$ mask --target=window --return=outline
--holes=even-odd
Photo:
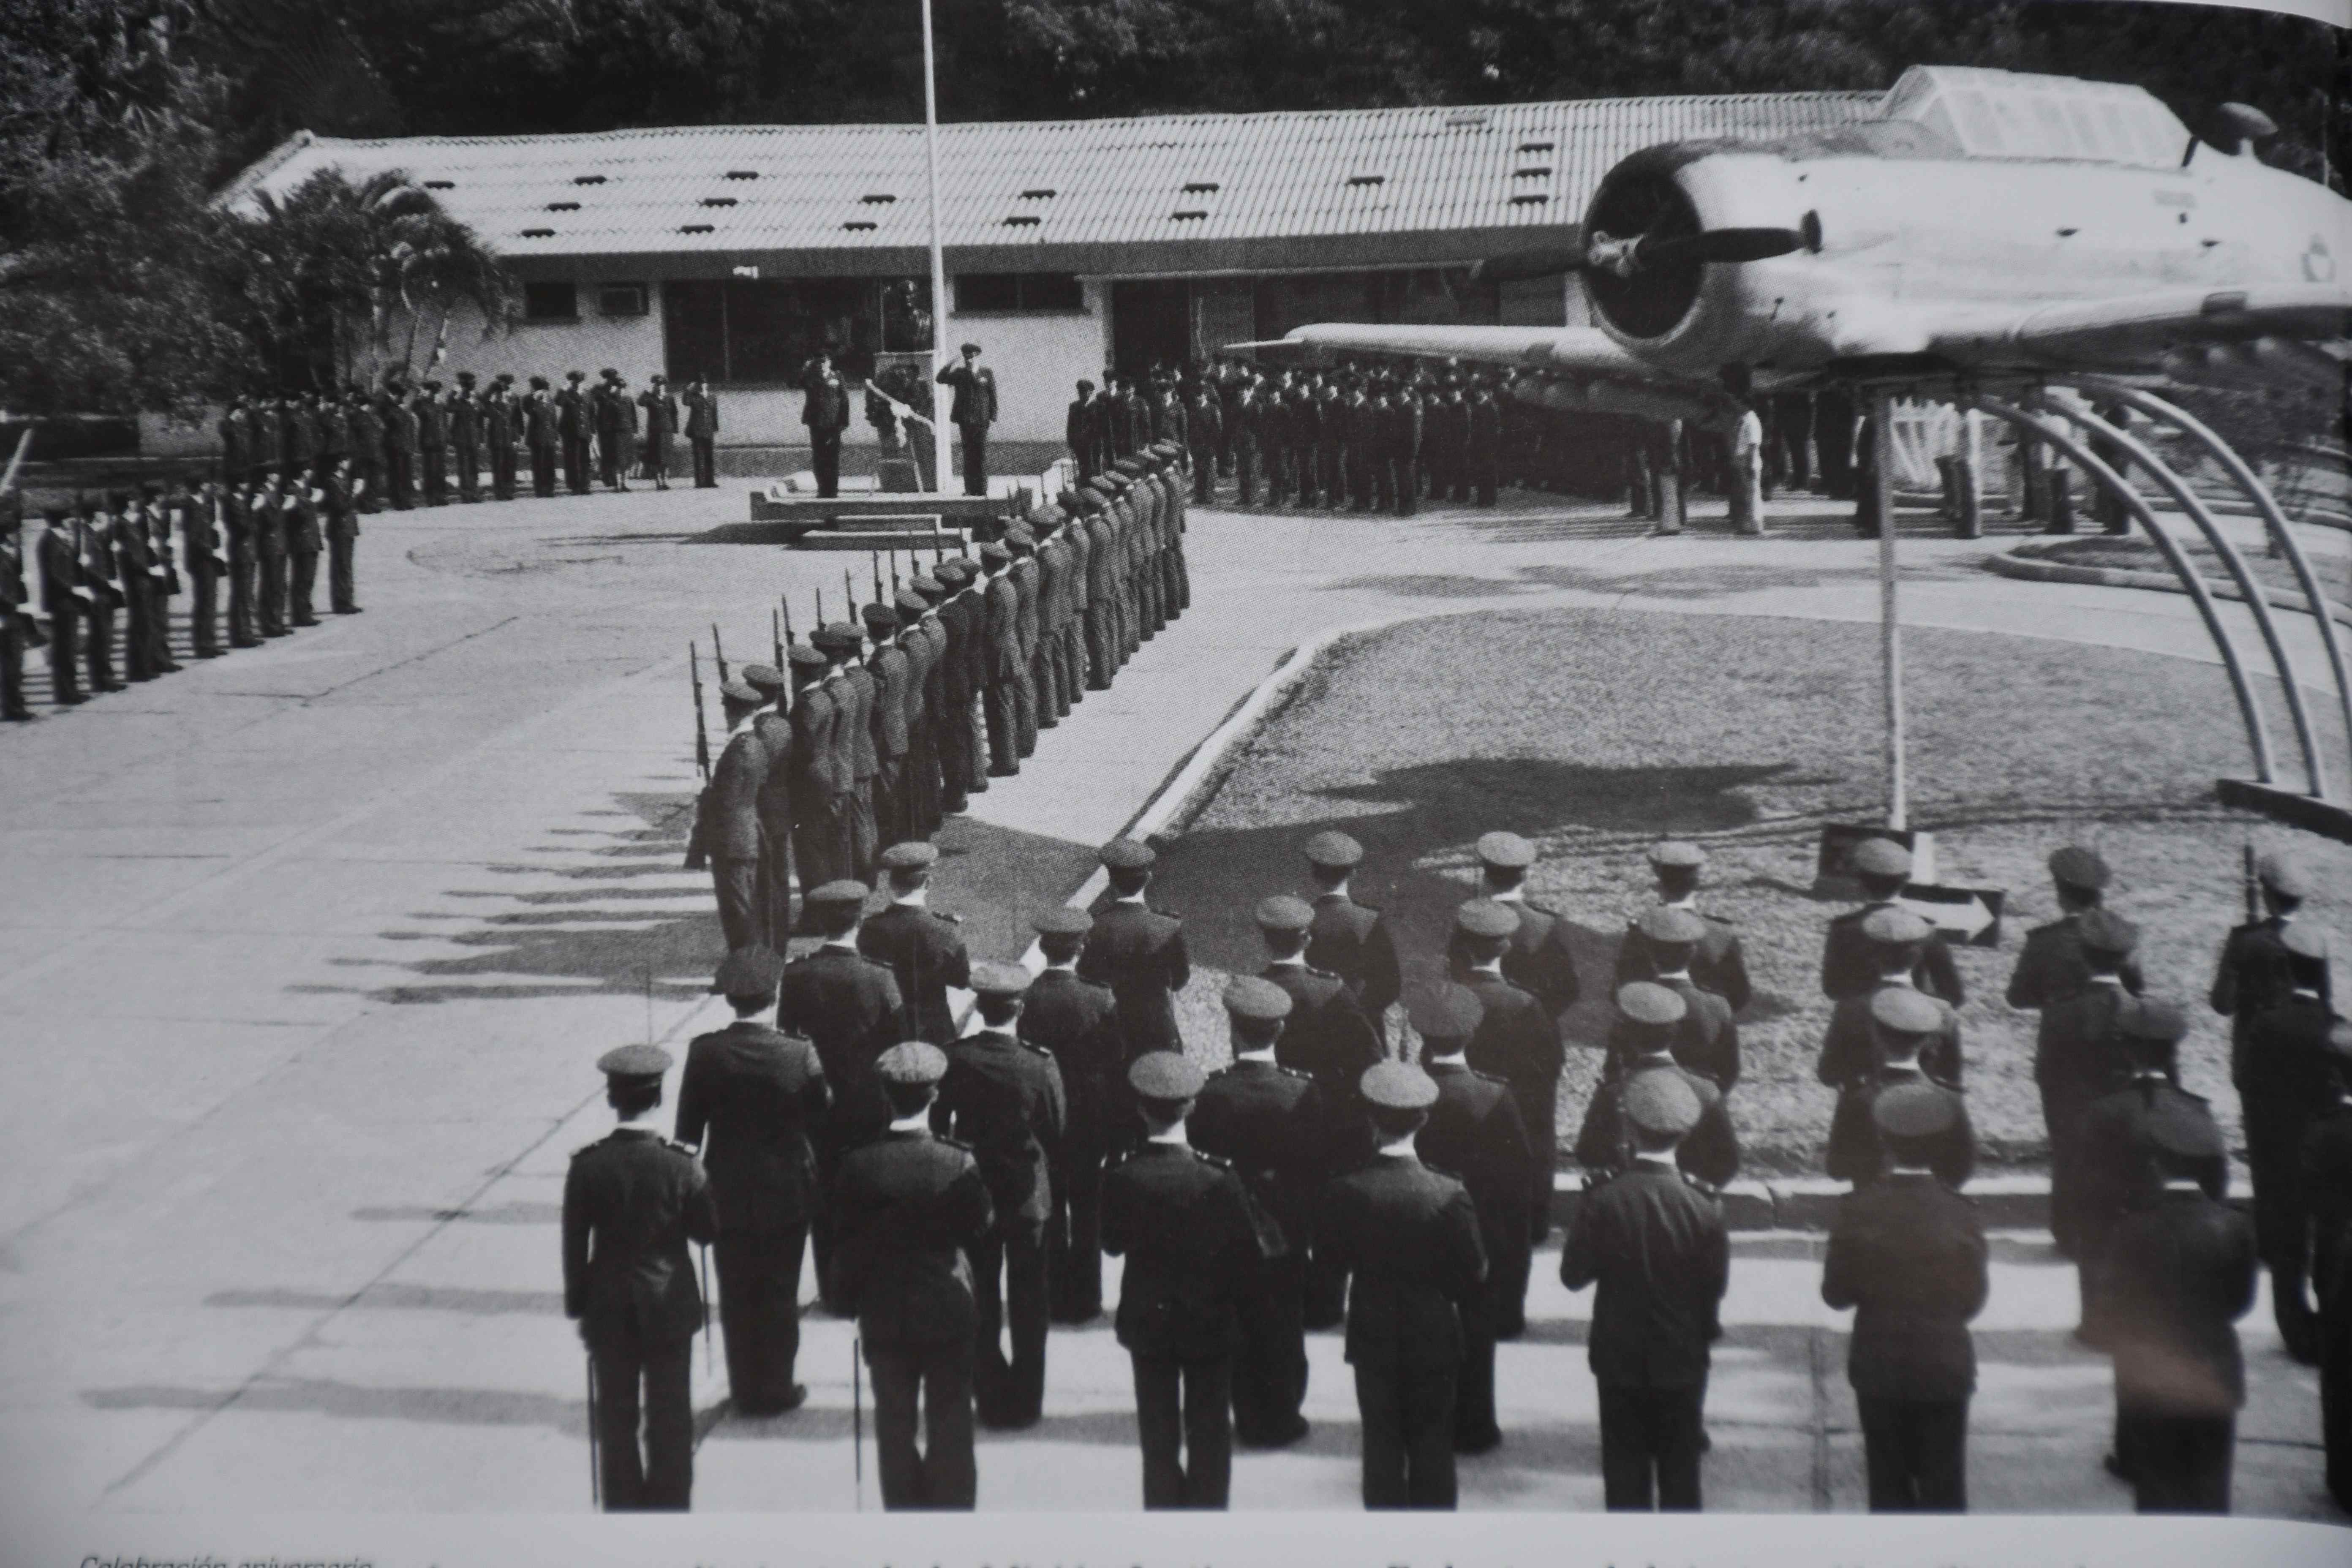
[[[578,320],[577,285],[570,280],[527,281],[523,286],[525,320],[534,321],[566,321]]]
[[[599,291],[599,313],[607,317],[637,317],[648,314],[648,288],[644,283],[616,283],[602,285]]]
[[[676,383],[704,375],[725,385],[796,384],[815,352],[828,349],[844,377],[859,381],[871,373],[877,350],[915,350],[929,346],[928,313],[919,309],[925,293],[919,280],[866,278],[669,279],[662,289],[667,374]]]
[[[954,306],[957,314],[1074,314],[1085,311],[1084,292],[1076,275],[1056,273],[959,274],[952,281]]]

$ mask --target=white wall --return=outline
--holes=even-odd
[[[941,343],[950,356],[967,340],[982,346],[982,363],[993,368],[998,392],[1000,419],[991,435],[994,439],[1059,442],[1064,437],[1066,408],[1080,376],[1098,382],[1110,353],[1109,287],[1103,279],[1083,281],[1084,314],[949,314]]]

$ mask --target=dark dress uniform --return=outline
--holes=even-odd
[[[1454,1439],[1457,1451],[1482,1452],[1501,1441],[1495,1404],[1495,1348],[1498,1329],[1523,1318],[1524,1292],[1531,1263],[1530,1228],[1526,1213],[1535,1157],[1507,1081],[1455,1060],[1423,1060],[1440,1095],[1416,1141],[1417,1152],[1427,1165],[1462,1179],[1474,1200],[1490,1267],[1487,1278],[1461,1305],[1465,1351],[1457,1388]]]
[[[666,489],[667,485],[669,445],[679,426],[679,410],[677,399],[667,391],[667,383],[656,377],[656,384],[637,397],[637,404],[645,409],[643,458],[645,471]]]
[[[1116,1321],[1117,1337],[1132,1360],[1146,1509],[1223,1509],[1228,1501],[1233,1433],[1229,1412],[1234,1361],[1242,1335],[1237,1299],[1256,1244],[1242,1182],[1228,1163],[1174,1142],[1146,1142],[1122,1156],[1103,1176],[1103,1249],[1126,1259]]]
[[[191,590],[190,616],[193,651],[200,658],[216,657],[220,652],[219,582],[228,572],[226,534],[223,525],[231,502],[217,488],[210,494],[187,499],[183,512],[186,556]]]
[[[85,614],[88,624],[85,645],[88,679],[94,691],[123,690],[126,684],[118,679],[114,649],[116,612],[124,608],[132,590],[121,569],[114,526],[93,522],[81,529],[83,567],[82,579],[91,589]]]
[[[903,1006],[890,970],[861,956],[852,947],[830,942],[786,965],[781,983],[776,1026],[813,1042],[833,1095],[833,1102],[814,1141],[820,1184],[829,1186],[844,1156],[887,1128],[890,1116],[874,1068],[881,1054],[903,1039]],[[830,1281],[835,1234],[833,1214],[821,1210],[811,1225],[811,1239],[821,1286]]]
[[[831,1093],[811,1043],[740,1018],[724,1029],[697,1037],[689,1047],[678,1091],[676,1129],[679,1142],[701,1148],[717,1215],[716,1262],[730,1392],[737,1410],[751,1415],[782,1411],[793,1404],[794,1367],[799,1343],[799,1291],[809,1223],[819,1200],[811,1136],[830,1105]]]
[[[560,411],[550,394],[544,388],[534,388],[521,405],[525,437],[530,458],[534,495],[544,500],[556,494],[557,468],[561,451]]]
[[[1668,1053],[1636,1057],[1598,1088],[1588,1106],[1572,1151],[1577,1163],[1590,1172],[1617,1174],[1630,1168],[1634,1159],[1633,1130],[1624,1111],[1625,1097],[1637,1079],[1649,1072],[1667,1072],[1688,1085],[1699,1102],[1697,1123],[1676,1148],[1677,1168],[1712,1188],[1721,1189],[1738,1175],[1742,1153],[1721,1092],[1711,1078],[1685,1068]]]
[[[2271,1275],[2273,1312],[2284,1340],[2297,1359],[2315,1360],[2316,1330],[2305,1292],[2312,1273],[2311,1215],[2305,1201],[2300,1161],[2305,1137],[2315,1115],[2331,1104],[2336,1078],[2328,1043],[2336,1017],[2315,990],[2297,989],[2280,1001],[2243,1020],[2242,1045],[2233,1064],[2252,1191],[2252,1219],[2262,1262]]]
[[[2129,1076],[2131,1062],[2116,1039],[2116,1022],[2128,996],[2119,978],[2090,981],[2072,994],[2055,998],[2043,1006],[2037,1032],[2034,1070],[2049,1139],[2051,1169],[2050,1218],[2053,1241],[2064,1256],[2078,1256],[2082,1119],[2090,1106]]]
[[[961,437],[965,494],[974,496],[987,495],[987,431],[998,416],[997,390],[992,370],[959,361],[943,366],[936,377],[937,384],[953,388],[949,418],[955,424]]]
[[[690,1154],[643,1127],[625,1126],[572,1155],[562,1202],[565,1315],[579,1322],[594,1372],[603,1502],[607,1510],[686,1510],[690,1500],[693,1439],[689,1384],[691,1342],[705,1316],[686,1243],[711,1241],[717,1234],[716,1216],[704,1171]]]
[[[1557,1087],[1566,1060],[1556,1017],[1536,995],[1495,974],[1475,969],[1456,978],[1478,998],[1486,1012],[1466,1052],[1469,1064],[1479,1071],[1501,1077],[1510,1084],[1536,1162],[1530,1175],[1530,1233],[1538,1239],[1549,1231],[1550,1196],[1558,1136]]]
[[[84,578],[75,526],[53,521],[45,527],[35,546],[39,564],[42,605],[49,619],[47,658],[51,674],[53,700],[60,705],[74,705],[87,700],[79,689],[76,661],[79,649],[76,628],[87,616],[97,589]]]
[[[480,400],[470,386],[463,386],[451,401],[448,413],[451,451],[460,500],[468,503],[478,501],[481,462],[482,409]]]
[[[2093,1102],[2082,1116],[2077,1172],[2076,1241],[2082,1301],[2080,1336],[2095,1344],[2105,1345],[2109,1327],[2105,1284],[2111,1239],[2128,1215],[2154,1202],[2161,1184],[2155,1169],[2151,1129],[2160,1121],[2188,1120],[2213,1126],[2209,1102],[2173,1085],[2162,1068],[2143,1068],[2119,1088]],[[2229,1172],[2226,1158],[2216,1154],[2200,1173],[2205,1193],[2218,1202],[2228,1195]]]
[[[264,637],[288,635],[289,538],[297,499],[285,489],[265,488],[258,491],[248,509],[259,587],[257,619],[259,631]]]
[[[1867,994],[1877,986],[1881,978],[1870,942],[1861,931],[1862,921],[1873,911],[1891,905],[1870,903],[1834,917],[1829,925],[1822,968],[1822,993],[1833,1001]],[[1948,945],[1939,934],[1929,934],[1913,977],[1920,989],[1958,1008],[1965,999],[1964,989]]]
[[[597,441],[602,479],[610,489],[625,491],[631,465],[629,448],[637,426],[636,405],[631,401],[618,383],[607,382],[599,391],[596,405]]]
[[[1402,989],[1402,973],[1392,934],[1380,909],[1339,892],[1326,892],[1310,900],[1315,913],[1305,957],[1310,966],[1338,974],[1349,984],[1367,1017],[1380,1029],[1388,1007],[1397,1000]]]
[[[838,775],[835,733],[842,718],[834,683],[813,681],[796,691],[790,715],[792,771],[788,780],[793,857],[803,892],[851,875],[842,856],[841,817],[851,781]]]
[[[327,510],[326,542],[329,560],[330,607],[336,614],[354,614],[360,609],[355,601],[354,566],[356,543],[361,532],[359,516],[364,496],[338,476],[328,480],[330,504]]]
[[[1965,1459],[1968,1405],[1975,1387],[1976,1366],[1969,1323],[1983,1308],[1989,1293],[1988,1248],[1981,1220],[1971,1202],[1929,1177],[1902,1171],[1843,1198],[1829,1240],[1821,1295],[1832,1309],[1855,1309],[1847,1368],[1860,1410],[1872,1511],[1966,1511]]]
[[[835,745],[845,752],[848,791],[842,800],[840,853],[845,877],[872,881],[881,845],[875,809],[875,785],[881,770],[874,729],[882,692],[873,674],[861,664],[853,662],[841,669],[838,679],[830,682],[840,714],[835,732]]]
[[[722,931],[730,952],[760,943],[767,933],[756,895],[762,840],[758,802],[770,759],[748,722],[728,738],[700,797],[686,863],[689,869],[709,865]]]
[[[448,501],[448,410],[436,392],[419,393],[410,405],[417,434],[417,459],[424,499],[427,505],[438,507]]]
[[[1034,731],[1034,710],[1019,633],[1020,593],[1009,569],[987,578],[983,595],[982,633],[985,642],[985,685],[982,693],[991,776],[1008,776],[1018,773],[1023,735]],[[983,546],[983,554],[998,547]]]
[[[1834,1006],[1817,1065],[1817,1080],[1834,1089],[1866,1080],[1882,1064],[1883,1055],[1873,1029],[1871,1012],[1874,997],[1900,982],[1883,982],[1874,988],[1843,999]],[[1919,1065],[1929,1077],[1949,1087],[1959,1088],[1965,1072],[1958,1012],[1949,1005],[1931,996],[1941,1012],[1943,1024],[1926,1042],[1919,1054]]]
[[[1084,980],[1071,970],[1049,967],[1033,980],[1016,1029],[1023,1043],[1051,1054],[1064,1083],[1066,1115],[1062,1139],[1049,1152],[1050,1210],[1045,1228],[1050,1314],[1057,1321],[1082,1322],[1096,1317],[1101,1309],[1101,1207],[1106,1162],[1113,1150],[1127,1142],[1133,1120],[1124,1081],[1127,1057],[1118,1023],[1115,996],[1108,987]]]
[[[959,1143],[917,1130],[887,1132],[846,1155],[830,1189],[829,1209],[841,1237],[838,1258],[829,1274],[830,1289],[844,1310],[856,1313],[864,1356],[873,1376],[877,1468],[884,1507],[889,1510],[972,1510],[977,1497],[971,1390],[977,1316],[967,1252],[981,1246],[994,1221],[988,1189],[972,1152]]]
[[[771,706],[753,714],[752,731],[761,745],[765,762],[754,800],[760,832],[760,861],[755,881],[754,923],[767,946],[782,953],[792,932],[793,826],[798,764],[795,755],[792,719],[788,712]],[[824,884],[813,880],[806,885],[812,889]]]
[[[907,1035],[945,1047],[956,1038],[956,1023],[947,997],[948,989],[968,987],[971,971],[958,916],[918,904],[896,903],[864,922],[858,935],[858,952],[892,970],[907,1011]]]
[[[135,504],[115,520],[110,531],[118,574],[124,592],[124,672],[131,682],[149,681],[163,672],[154,658],[155,622],[163,610],[163,600],[153,578],[152,554],[143,514]]]
[[[1452,1509],[1456,1502],[1455,1401],[1465,1347],[1461,1313],[1488,1273],[1475,1204],[1463,1182],[1423,1166],[1415,1156],[1381,1153],[1327,1184],[1321,1196],[1312,1246],[1335,1273],[1352,1276],[1345,1335],[1345,1355],[1354,1373],[1361,1426],[1362,1495],[1367,1509]]]
[[[2110,1240],[2105,1268],[2111,1351],[2115,1365],[2118,1453],[2125,1460],[2139,1512],[2229,1512],[2236,1416],[2245,1399],[2243,1366],[2235,1321],[2252,1309],[2259,1266],[2253,1229],[2245,1217],[2195,1188],[2167,1188],[2147,1206],[2124,1219]]]
[[[2077,912],[2032,929],[2026,935],[2004,997],[2009,1006],[2021,1010],[2048,1010],[2082,993],[2093,981],[2093,972],[2084,958],[2080,930],[2083,915]],[[2133,996],[2141,994],[2145,984],[2137,964],[2126,958],[2119,971],[2123,986]]]
[[[1347,1117],[1351,1125],[1361,1117],[1355,1088],[1364,1071],[1386,1055],[1380,1036],[1343,979],[1301,961],[1273,963],[1260,972],[1260,977],[1280,987],[1291,997],[1292,1007],[1275,1048],[1280,1065],[1314,1078],[1334,1114]]]
[[[515,498],[517,473],[515,445],[519,433],[519,406],[512,394],[504,388],[496,389],[486,399],[483,422],[494,500],[509,500]]]
[[[1508,940],[1502,961],[1504,978],[1538,997],[1554,1016],[1575,1005],[1581,993],[1569,938],[1570,924],[1558,912],[1522,896],[1485,894],[1515,911],[1519,922]]]
[[[1267,405],[1252,391],[1236,403],[1227,427],[1233,468],[1237,479],[1237,504],[1250,507],[1256,502],[1260,448],[1267,436]]]
[[[2294,990],[2283,935],[2288,921],[2275,916],[2234,927],[2225,941],[2209,1000],[2214,1011],[2231,1019],[2232,1076],[2235,1082],[2249,1024],[2254,1016],[2285,1000]],[[2332,1002],[2331,986],[2324,983],[2318,991],[2322,1001]]]
[[[326,545],[320,513],[328,502],[329,489],[323,479],[289,492],[290,504],[286,510],[287,596],[289,625],[297,627],[317,626],[314,599],[319,557]]]
[[[1723,998],[1735,1016],[1746,1008],[1753,994],[1739,937],[1726,921],[1700,913],[1708,931],[1696,946],[1687,970],[1696,986]],[[1658,978],[1658,968],[1648,940],[1640,931],[1638,915],[1630,921],[1615,962],[1613,986]]]
[[[230,647],[239,648],[258,646],[260,638],[257,617],[257,564],[256,554],[256,515],[260,504],[260,491],[240,485],[226,494],[220,518],[226,542],[228,587],[226,620]]]
[[[690,387],[682,399],[686,409],[684,432],[690,445],[695,488],[716,488],[715,465],[715,440],[720,427],[718,400],[714,393]]]
[[[1200,1092],[1191,1119],[1191,1134],[1201,1149],[1231,1163],[1247,1188],[1270,1244],[1251,1259],[1238,1283],[1241,1341],[1231,1379],[1234,1432],[1246,1446],[1276,1446],[1294,1441],[1306,1428],[1299,1413],[1308,1382],[1304,1316],[1307,1262],[1318,1190],[1331,1173],[1327,1153],[1330,1121],[1317,1082],[1306,1074],[1268,1060],[1241,1060],[1209,1078]]]
[[[1865,1186],[1883,1179],[1888,1168],[1886,1153],[1872,1114],[1877,1097],[1892,1087],[1927,1084],[1949,1097],[1957,1112],[1953,1127],[1937,1139],[1929,1167],[1939,1181],[1957,1191],[1973,1175],[1975,1157],[1973,1132],[1962,1097],[1911,1065],[1889,1063],[1842,1092],[1833,1111],[1825,1156],[1826,1173],[1833,1179]]]
[[[1493,506],[1496,502],[1503,441],[1503,410],[1489,393],[1483,388],[1470,405],[1466,450],[1469,476],[1479,506]]]
[[[1077,964],[1078,977],[1110,989],[1116,1000],[1118,1026],[1128,1061],[1153,1050],[1183,1051],[1171,999],[1190,981],[1191,970],[1180,918],[1150,908],[1139,898],[1113,900],[1096,910],[1096,923],[1087,939]]]
[[[34,716],[25,700],[22,652],[34,628],[31,613],[24,608],[27,599],[24,578],[19,520],[13,514],[0,518],[0,718],[26,721]]]
[[[1645,1158],[1587,1193],[1569,1230],[1562,1256],[1560,1280],[1571,1291],[1598,1283],[1587,1356],[1598,1387],[1605,1503],[1611,1510],[1699,1510],[1704,1396],[1728,1270],[1727,1237],[1718,1204],[1667,1163]]]
[[[1067,1120],[1064,1088],[1052,1055],[999,1030],[985,1029],[953,1045],[934,1110],[934,1125],[972,1146],[988,1186],[995,1218],[986,1236],[968,1247],[974,1271],[977,1310],[975,1387],[981,1419],[988,1425],[1026,1426],[1042,1414],[1048,1323],[1045,1227],[1052,1207],[1047,1151],[1060,1142]],[[1010,1357],[1000,1343],[1000,1328],[1009,1331]]]
[[[2338,1506],[2352,1511],[2352,1101],[2338,1094],[2306,1131],[2302,1152],[2304,1194],[2312,1216],[2314,1248],[2313,1278],[2317,1291],[2322,1430],[2329,1489]]]
[[[1092,479],[1104,466],[1101,440],[1098,400],[1090,395],[1071,400],[1066,410],[1066,442],[1076,463],[1078,482],[1082,484]]]
[[[575,495],[588,494],[590,489],[589,460],[593,416],[579,379],[572,379],[554,394],[564,478],[569,489]]]

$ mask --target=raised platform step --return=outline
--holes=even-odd
[[[1007,516],[1018,509],[1015,502],[1008,498],[892,492],[877,492],[826,498],[793,496],[777,497],[756,489],[750,494],[751,521],[797,523],[813,528],[845,525],[850,520],[870,517],[903,517],[913,514],[936,515],[951,522],[967,523]]]
[[[949,554],[966,553],[966,535],[961,531],[819,531],[802,533],[786,542],[795,551],[870,552],[894,550],[921,552],[927,562],[934,546],[943,544]]]

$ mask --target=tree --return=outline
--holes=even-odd
[[[217,98],[218,79],[173,48],[181,8],[148,0],[11,0],[0,8],[0,406],[34,413],[192,411],[204,396],[234,381],[247,364],[247,346],[216,310],[220,282],[213,266],[225,222],[205,201],[214,147],[206,118]]]

